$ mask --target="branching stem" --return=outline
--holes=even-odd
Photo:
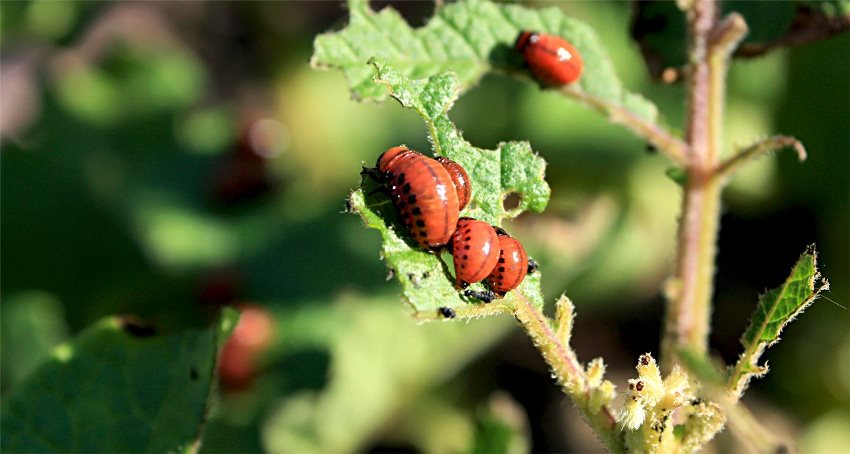
[[[715,173],[723,139],[722,123],[725,92],[725,82],[730,52],[746,32],[746,26],[740,16],[733,15],[718,24],[715,0],[694,0],[688,13],[691,69],[688,82],[689,94],[686,141],[690,152],[679,229],[674,291],[669,299],[662,345],[662,368],[669,372],[677,362],[676,351],[683,347],[699,354],[706,354],[710,324],[711,304],[722,182]]]
[[[551,325],[548,318],[520,292],[515,292],[514,316],[521,324],[540,352],[552,371],[554,376],[566,394],[570,396],[588,423],[610,452],[619,453],[625,451],[623,434],[616,425],[616,419],[611,409],[604,405],[598,412],[591,412],[588,405],[590,391],[585,371],[572,349],[563,342]]]
[[[573,86],[568,85],[559,89],[562,93],[581,102],[607,116],[613,122],[623,124],[637,134],[645,139],[679,166],[686,167],[688,160],[688,145],[661,125],[645,120],[633,112],[620,106],[591,95]]]

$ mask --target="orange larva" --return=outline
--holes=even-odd
[[[570,84],[578,80],[583,70],[583,61],[581,56],[572,44],[558,36],[526,31],[522,31],[515,42],[515,49],[522,54],[532,73],[538,80],[545,84],[554,86]]]
[[[393,202],[399,212],[402,221],[416,242],[426,249],[443,247],[450,240],[459,216],[458,198],[453,179],[446,167],[436,160],[402,146],[391,148],[380,156],[377,163],[377,169],[384,180]]]
[[[500,228],[496,228],[500,250],[497,264],[487,278],[488,285],[498,297],[502,297],[508,292],[518,287],[525,277],[529,269],[529,261],[525,250],[521,243],[509,235]]]
[[[457,222],[457,228],[454,234],[452,252],[456,278],[456,284],[458,288],[465,288],[470,284],[484,280],[490,273],[496,265],[499,257],[499,241],[495,230],[488,223],[470,218],[464,217]]]

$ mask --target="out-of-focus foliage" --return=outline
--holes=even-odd
[[[2,383],[4,391],[11,385],[18,382],[27,375],[42,361],[46,358],[50,351],[64,340],[68,329],[63,318],[62,304],[49,294],[34,291],[20,293],[5,299],[0,307],[0,347],[4,364],[2,376]]]
[[[182,451],[197,443],[204,422],[216,375],[215,364],[219,348],[239,316],[233,311],[226,311],[222,318],[206,329],[185,331],[177,334],[159,335],[153,329],[128,319],[107,318],[81,333],[73,342],[61,346],[4,402],[2,417],[2,449],[7,452],[111,452]]]
[[[735,12],[742,15],[749,28],[749,32],[735,53],[736,57],[754,57],[789,46],[801,45],[850,30],[850,0],[796,0],[780,2],[767,8],[764,2],[744,0],[729,0],[720,3],[723,15]],[[680,69],[688,62],[689,57],[686,52],[686,19],[676,2],[652,0],[634,1],[633,19],[630,28],[631,35],[638,42],[650,74],[656,79],[661,78],[664,70],[669,68]]]
[[[220,396],[206,430],[205,451],[261,451],[295,433],[311,446],[440,450],[444,447],[498,446],[506,431],[494,429],[483,405],[497,389],[529,423],[513,433],[535,451],[598,450],[525,339],[510,337],[512,322],[506,317],[462,323],[417,325],[399,303],[398,285],[384,280],[379,237],[344,212],[345,196],[360,185],[359,169],[388,147],[404,142],[416,150],[430,148],[421,118],[396,107],[349,102],[347,82],[339,73],[315,71],[307,66],[315,35],[346,26],[348,12],[336,2],[0,2],[2,184],[2,369],[4,391],[12,392],[29,367],[12,359],[30,348],[6,329],[15,303],[34,297],[54,303],[33,303],[32,337],[47,350],[105,315],[133,313],[168,325],[198,319],[198,305],[247,300],[267,307],[276,320],[277,342],[257,363],[257,379],[249,390]],[[506,226],[542,265],[547,302],[566,288],[580,314],[573,338],[581,360],[605,355],[611,375],[630,370],[637,354],[656,350],[661,307],[658,291],[670,267],[678,203],[677,186],[663,175],[668,162],[646,152],[646,144],[580,105],[507,77],[486,76],[454,105],[451,118],[469,142],[490,150],[506,139],[525,139],[547,161],[546,178],[553,193],[545,213],[520,216]],[[788,267],[807,244],[818,243],[823,274],[834,277],[829,297],[847,306],[848,244],[848,102],[848,66],[834,64],[850,53],[847,36],[732,64],[727,128],[731,143],[742,145],[777,131],[801,138],[811,156],[802,166],[791,154],[766,158],[735,178],[727,195],[721,237],[713,344],[730,364],[741,351],[737,340],[760,292],[787,276]],[[846,312],[827,303],[813,307],[784,334],[788,339],[765,353],[773,372],[749,389],[760,417],[801,436],[802,448],[834,453],[843,446],[850,392]],[[629,6],[622,2],[561,2],[556,7],[592,27],[624,86],[651,99],[671,125],[682,124],[682,87],[650,85],[638,50],[628,38]],[[275,145],[262,155],[237,151],[257,120],[265,120]],[[334,422],[335,433],[298,432],[299,427],[316,427],[318,416],[335,411],[364,416],[361,424]],[[421,25],[434,8],[427,2],[393,2],[408,22]],[[793,421],[778,419],[776,409],[795,415]],[[395,366],[415,363],[414,376]],[[100,102],[104,112],[92,112],[88,103]]]

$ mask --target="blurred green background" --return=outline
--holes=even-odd
[[[59,2],[40,0],[0,3],[2,110],[2,389],[4,396],[56,345],[106,314],[135,314],[177,327],[203,317],[209,306],[247,302],[265,308],[274,320],[273,344],[255,363],[256,375],[237,390],[224,387],[206,431],[205,451],[343,452],[348,451],[490,451],[507,446],[520,451],[592,451],[602,449],[557,388],[533,346],[508,317],[463,323],[415,324],[378,258],[379,237],[343,211],[346,194],[359,184],[359,169],[388,147],[402,143],[428,150],[423,122],[397,106],[351,102],[342,73],[311,70],[307,65],[314,35],[345,24],[346,10],[337,2]],[[614,383],[625,384],[640,352],[657,352],[663,306],[659,293],[671,265],[680,190],[664,173],[669,164],[631,134],[570,101],[516,80],[490,75],[461,98],[450,114],[472,144],[490,149],[502,140],[527,139],[547,161],[552,200],[545,214],[523,215],[508,226],[541,264],[548,301],[566,290],[578,307],[574,344],[582,362],[604,355]],[[762,159],[737,176],[726,193],[720,237],[712,345],[717,356],[733,362],[740,351],[738,340],[759,293],[782,282],[806,244],[817,243],[822,272],[833,284],[828,297],[846,307],[850,221],[850,105],[847,34],[830,40],[734,64],[730,74],[726,127],[729,145],[744,145],[777,131],[800,138],[809,150],[809,160],[801,165],[790,152]],[[753,384],[745,400],[769,429],[798,438],[803,452],[833,452],[850,444],[850,314],[822,299],[784,332],[784,340],[766,354],[772,373]],[[626,86],[654,100],[670,125],[683,124],[683,87],[652,84],[629,31],[630,5],[625,2],[567,2],[560,7],[596,28]],[[413,25],[423,24],[434,6],[427,2],[393,2]],[[735,450],[734,440],[726,433],[715,444],[718,450]]]

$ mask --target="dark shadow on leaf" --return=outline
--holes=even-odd
[[[523,70],[526,65],[522,56],[515,50],[513,46],[504,43],[500,43],[493,47],[487,57],[488,61],[493,68],[500,71],[511,73]]]

